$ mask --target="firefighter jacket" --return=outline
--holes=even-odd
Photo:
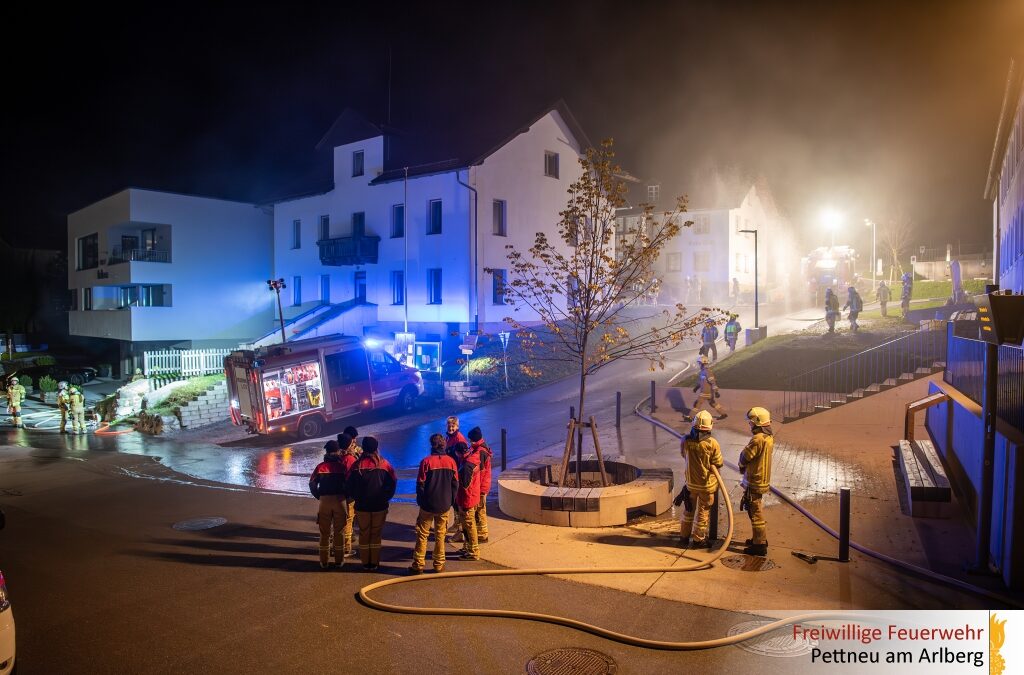
[[[20,407],[26,395],[25,387],[19,383],[11,385],[7,388],[7,398],[11,407]]]
[[[681,449],[686,462],[686,485],[691,490],[713,492],[717,490],[718,482],[710,467],[714,466],[720,468],[724,464],[719,444],[708,431],[700,431],[693,429],[683,440]]]
[[[59,410],[66,411],[70,410],[70,396],[66,390],[61,390],[63,391],[58,392],[57,399],[57,405]]]
[[[312,495],[318,499],[323,495],[332,495],[343,496],[345,492],[345,483],[348,473],[347,468],[343,462],[343,458],[336,453],[324,455],[324,460],[315,467],[309,480],[309,488]]]
[[[84,412],[84,395],[80,392],[76,391],[69,394],[70,408],[73,413],[80,413]]]
[[[700,373],[697,385],[694,387],[694,391],[699,391],[700,397],[713,401],[719,394],[716,378],[709,368],[705,368]]]
[[[827,295],[825,302],[825,307],[826,315],[831,314],[837,314],[839,311],[838,299],[834,293]]]
[[[771,430],[765,427],[757,427],[751,439],[741,452],[738,464],[739,469],[743,476],[741,483],[746,488],[753,492],[764,494],[770,491],[771,467],[774,440]]]
[[[732,340],[736,339],[741,329],[739,322],[735,320],[730,320],[724,327],[725,336],[727,340]]]
[[[459,487],[456,499],[456,504],[458,508],[463,510],[476,507],[480,500],[480,453],[473,448],[471,448],[462,455],[458,464],[459,470],[458,479]]]
[[[891,291],[887,285],[880,285],[877,291],[877,297],[878,301],[883,302],[888,302],[891,298]]]
[[[843,310],[849,308],[851,312],[860,312],[863,308],[863,303],[860,295],[854,290],[849,294],[847,303],[843,306]]]
[[[397,475],[392,465],[377,453],[365,453],[353,465],[346,480],[345,491],[346,495],[355,502],[355,511],[368,512],[378,512],[387,510],[390,501],[394,495],[397,485]]]
[[[485,497],[489,492],[492,478],[491,473],[492,465],[491,461],[493,454],[485,440],[481,440],[472,444],[472,449],[478,452],[479,456],[480,486],[480,494]]]
[[[459,487],[458,470],[454,460],[442,450],[441,452],[433,452],[421,461],[417,478],[416,489],[416,497],[417,503],[423,511],[434,514],[447,512],[454,505]]]
[[[719,335],[718,328],[713,325],[711,326],[705,326],[702,330],[701,335],[703,344],[708,345],[714,343],[717,339]]]

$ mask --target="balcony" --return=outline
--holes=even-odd
[[[121,263],[134,261],[145,262],[170,263],[170,251],[138,249],[126,249],[119,247],[114,247],[111,252],[108,261],[110,265]]]
[[[380,240],[380,236],[360,234],[351,236],[318,241],[321,263],[330,266],[346,266],[351,265],[374,264],[378,263],[378,249]]]

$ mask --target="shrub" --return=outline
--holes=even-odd
[[[34,381],[32,377],[27,375],[22,375],[18,374],[19,383],[28,391],[32,391]]]
[[[56,365],[56,359],[52,356],[45,355],[34,358],[35,365],[40,366],[45,366]]]
[[[51,393],[57,391],[58,387],[58,382],[53,378],[47,375],[41,378],[38,385],[40,390],[45,393]]]

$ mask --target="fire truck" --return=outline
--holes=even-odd
[[[419,370],[401,364],[383,349],[370,348],[355,336],[331,335],[247,350],[237,350],[225,357],[224,364],[230,400],[231,419],[235,426],[246,426],[250,433],[268,434],[291,431],[301,439],[319,436],[326,423],[365,411],[394,406],[404,412],[414,409],[416,399],[425,390]]]
[[[801,271],[812,306],[820,305],[823,300],[825,288],[831,288],[837,292],[845,292],[846,287],[856,281],[855,267],[856,253],[854,249],[848,246],[837,246],[833,247],[818,247],[801,260]]]

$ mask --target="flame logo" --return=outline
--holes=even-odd
[[[1005,662],[1000,653],[1000,650],[1005,641],[1005,628],[1006,620],[999,621],[996,614],[990,615],[990,671],[992,675],[1001,675],[1005,668]]]

